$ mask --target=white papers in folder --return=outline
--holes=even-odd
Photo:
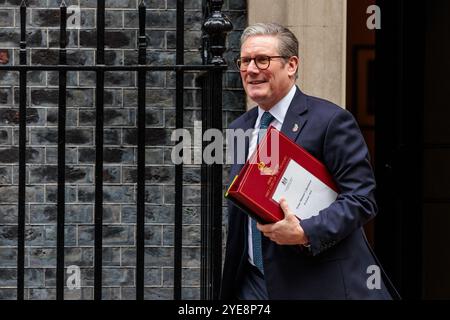
[[[291,159],[273,194],[272,199],[279,203],[281,198],[285,198],[289,207],[299,219],[306,219],[312,216],[318,215],[320,210],[327,208],[331,203],[335,201],[338,195],[334,190],[330,188],[295,161]]]

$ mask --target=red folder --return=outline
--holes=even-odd
[[[284,218],[284,214],[279,204],[273,197],[285,197],[291,210],[299,217],[315,215],[322,209],[328,207],[335,199],[340,191],[326,167],[303,148],[296,144],[271,125],[264,137],[237,176],[236,175],[224,196],[245,212],[261,223],[274,223]]]

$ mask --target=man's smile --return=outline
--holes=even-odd
[[[261,84],[267,82],[266,80],[250,80],[252,81],[247,81],[248,84],[255,85]]]

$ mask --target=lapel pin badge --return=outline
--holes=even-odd
[[[299,127],[297,123],[295,123],[292,129],[293,132],[297,132],[299,128]]]

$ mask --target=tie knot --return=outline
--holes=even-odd
[[[261,119],[260,128],[263,129],[267,129],[269,125],[272,121],[274,118],[274,117],[271,113],[266,111],[267,112],[264,112]]]

